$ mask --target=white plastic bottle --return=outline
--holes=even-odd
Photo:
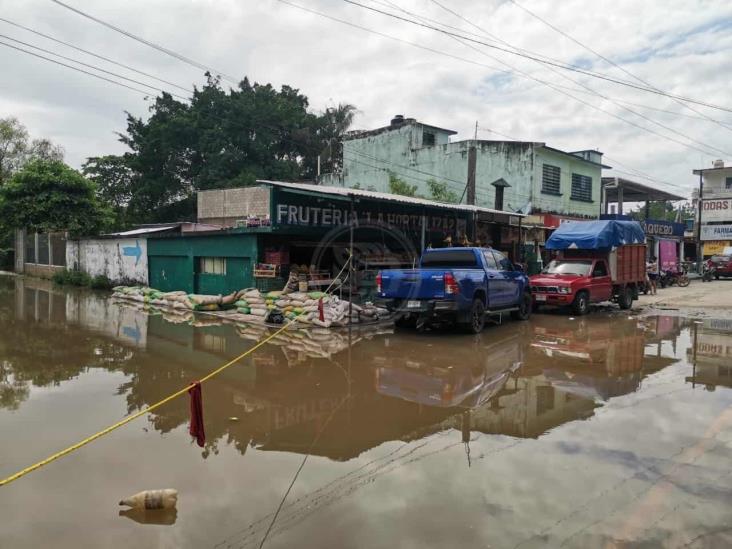
[[[126,505],[133,508],[150,510],[151,509],[174,509],[177,503],[178,492],[174,489],[160,489],[158,490],[151,490],[143,491],[121,500],[118,505]]]

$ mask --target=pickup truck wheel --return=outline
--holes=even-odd
[[[572,305],[572,309],[576,315],[581,316],[587,314],[589,311],[590,304],[589,303],[589,296],[587,292],[583,291],[578,293]]]
[[[620,308],[626,310],[631,308],[633,299],[632,291],[628,287],[621,289],[618,299],[618,303]]]
[[[511,312],[511,316],[516,320],[528,320],[531,314],[533,306],[533,301],[530,293],[524,292],[520,301],[518,305],[518,310]]]
[[[473,300],[468,321],[463,327],[470,333],[477,334],[483,331],[485,323],[485,307],[481,299],[477,298]]]

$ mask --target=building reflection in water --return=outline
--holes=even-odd
[[[645,377],[679,360],[673,356],[674,346],[687,321],[677,317],[638,318],[593,316],[572,320],[554,315],[535,315],[531,322],[492,327],[476,337],[455,334],[421,335],[407,331],[394,333],[392,327],[360,327],[352,332],[291,329],[206,384],[204,394],[207,441],[203,457],[217,452],[220,443],[230,444],[244,455],[250,448],[322,455],[334,460],[347,460],[387,441],[411,441],[452,429],[460,432],[459,440],[469,442],[471,433],[497,434],[523,438],[537,437],[566,422],[588,418],[603,401],[637,390]],[[4,352],[0,380],[0,407],[18,407],[26,397],[29,384],[44,385],[68,380],[93,367],[120,371],[127,376],[118,393],[125,396],[129,413],[149,405],[248,349],[269,332],[265,327],[225,324],[218,318],[196,317],[195,322],[115,302],[92,292],[58,290],[48,283],[18,278],[0,287],[5,296],[0,308],[2,325],[9,337],[0,340]],[[724,364],[732,345],[721,326],[695,326],[697,343],[693,351],[697,368],[692,381],[709,385],[730,383],[730,370]],[[188,424],[188,404],[183,399],[150,416],[151,425],[162,433]],[[672,353],[662,351],[664,344],[672,345]]]
[[[732,319],[706,319],[692,323],[691,347],[686,351],[687,359],[693,366],[692,375],[685,379],[694,386],[698,384],[703,386],[710,391],[714,391],[717,386],[732,388]]]

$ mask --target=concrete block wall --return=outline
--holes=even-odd
[[[247,187],[240,188],[212,190],[199,192],[197,197],[198,217],[198,222],[216,224],[227,226],[235,226],[237,221],[245,219],[249,216],[256,216],[262,218],[270,218],[270,189],[266,187]]]

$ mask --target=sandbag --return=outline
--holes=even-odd
[[[194,305],[194,310],[199,311],[214,311],[218,310],[219,307],[217,303],[205,303],[203,304],[198,304]]]
[[[237,299],[237,292],[228,295],[221,298],[221,304],[225,305],[229,305],[234,304]]]
[[[243,294],[247,299],[252,298],[260,298],[262,297],[260,292],[256,289],[252,289],[247,291]]]
[[[222,296],[220,295],[205,295],[189,294],[188,296],[191,301],[198,305],[218,304],[221,302]]]
[[[266,308],[251,308],[250,310],[250,314],[260,317],[264,317],[267,313],[268,312]]]

